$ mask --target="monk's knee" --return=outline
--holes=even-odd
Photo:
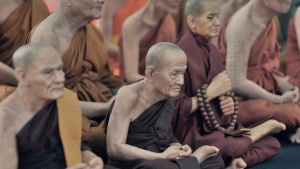
[[[225,168],[225,164],[223,160],[221,155],[219,154],[215,156],[207,159],[200,164],[200,168],[203,169],[223,169]]]

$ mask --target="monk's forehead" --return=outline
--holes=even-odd
[[[218,2],[213,0],[211,1],[207,1],[203,2],[203,12],[211,11],[215,12],[219,12],[220,6]]]

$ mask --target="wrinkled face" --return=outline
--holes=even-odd
[[[165,56],[163,64],[163,68],[154,72],[155,83],[154,84],[157,90],[163,95],[168,96],[175,97],[179,95],[180,89],[184,82],[184,74],[187,67],[187,61],[186,56],[185,54],[167,53],[167,56]]]
[[[199,16],[195,16],[195,18],[194,25],[195,23],[194,33],[196,33],[206,38],[207,39],[218,36],[220,23],[219,20],[219,9],[217,4],[211,4],[204,6],[204,8],[203,13]]]
[[[74,12],[79,13],[80,11],[81,15],[86,16],[86,17],[91,19],[91,20],[100,18],[102,15],[102,9],[104,2],[104,0],[73,0],[72,3],[72,7],[74,11]]]
[[[62,69],[63,67],[63,63],[59,54],[55,52],[50,52],[52,53],[46,53],[45,52],[43,56],[38,56],[33,59],[31,64],[29,64],[27,69],[25,72],[24,79],[26,82],[28,88],[32,93],[35,97],[45,100],[54,100],[59,98],[63,96],[64,92],[64,85],[65,79],[64,75],[65,75]]]
[[[264,2],[267,8],[270,8],[268,9],[272,10],[277,13],[287,13],[289,11],[292,0],[265,0]]]
[[[178,12],[179,5],[181,0],[157,0],[157,2],[156,2],[158,7],[167,13],[174,14]]]

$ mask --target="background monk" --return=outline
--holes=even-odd
[[[224,57],[226,56],[226,67],[229,77],[232,81],[233,85],[233,89],[241,98],[239,109],[241,113],[238,120],[242,124],[247,127],[256,125],[271,119],[275,119],[285,124],[287,128],[288,133],[291,134],[290,139],[293,143],[300,143],[300,130],[297,134],[296,130],[299,128],[300,116],[300,106],[292,102],[298,102],[299,96],[299,92],[298,87],[291,86],[279,71],[279,60],[280,48],[277,39],[277,30],[274,22],[272,19],[276,14],[288,12],[292,0],[274,0],[270,1],[266,0],[252,0],[234,14],[227,26],[223,28],[220,36],[219,45],[221,51]]]
[[[285,129],[285,125],[274,120],[270,120],[262,124],[249,129],[249,135],[244,135],[248,132],[240,129],[243,127],[236,123],[238,103],[234,103],[232,97],[227,94],[231,89],[231,84],[229,79],[224,71],[223,60],[217,48],[209,42],[210,38],[218,36],[218,28],[220,24],[218,18],[219,10],[217,0],[188,0],[185,11],[188,29],[183,36],[176,44],[183,49],[187,56],[187,70],[185,73],[184,84],[181,88],[180,95],[175,98],[175,109],[172,123],[174,134],[182,144],[188,144],[193,150],[204,145],[210,145],[218,147],[226,165],[233,169],[249,167],[270,158],[278,153],[280,148],[279,142],[274,138],[266,135],[278,132]]]
[[[120,61],[120,74],[128,83],[132,83],[144,78],[145,62],[146,54],[149,48],[153,45],[159,42],[175,42],[176,38],[176,29],[174,20],[170,14],[177,13],[180,0],[149,0],[147,4],[141,9],[129,17],[128,17],[123,26],[122,31],[122,38],[120,41],[120,48],[121,52]]]
[[[90,167],[99,169],[103,168],[103,164],[102,160],[90,151],[84,144],[80,144],[81,140],[81,113],[76,93],[64,89],[64,73],[62,70],[63,65],[61,57],[51,46],[40,44],[31,44],[20,48],[13,54],[13,63],[15,70],[15,75],[18,80],[18,84],[17,89],[0,104],[0,137],[6,139],[1,139],[0,144],[1,153],[0,154],[0,168],[6,169],[23,168],[40,168],[59,169],[67,167],[75,169],[88,168]]]
[[[300,40],[300,8],[298,8],[296,12],[294,17],[291,20],[289,25],[288,38],[286,52],[287,50],[286,57],[286,74],[291,77],[288,80],[291,84],[296,86],[300,87],[300,43],[298,43]]]
[[[74,0],[70,1],[66,0],[61,0],[57,9],[37,26],[32,32],[31,38],[29,41],[33,43],[46,43],[52,45],[62,57],[64,64],[63,70],[66,72],[66,78],[65,87],[77,93],[79,100],[88,102],[81,102],[84,113],[89,112],[90,114],[88,117],[100,116],[99,122],[103,120],[110,105],[111,98],[124,83],[120,78],[113,75],[110,63],[109,63],[106,51],[104,46],[103,37],[99,29],[88,23],[97,18],[101,17],[101,11],[103,3],[103,0],[93,1],[95,0],[86,0],[83,5],[82,0]],[[105,147],[105,135],[102,126],[102,124],[98,126],[97,122],[92,122],[85,118],[83,118],[83,135],[87,137],[90,145],[94,151],[97,151],[97,154],[102,152]],[[104,147],[96,147],[101,145]]]
[[[49,13],[43,1],[39,0],[0,0],[0,61],[0,83],[4,83],[10,85],[17,86],[17,81],[14,75],[14,72],[12,68],[12,55],[18,47],[24,44],[26,38],[33,26],[42,19],[44,19]]]
[[[163,42],[157,44],[150,48],[146,58],[146,62],[145,79],[131,85],[122,88],[118,93],[115,101],[111,108],[107,117],[107,127],[108,153],[112,160],[109,162],[114,166],[131,169],[140,168],[181,169],[200,169],[199,163],[202,169],[219,169],[224,168],[224,162],[218,154],[218,148],[211,146],[204,146],[198,149],[193,154],[190,147],[187,145],[182,146],[172,134],[170,130],[170,125],[172,118],[174,107],[173,97],[178,95],[180,91],[180,86],[183,85],[183,75],[186,69],[187,62],[185,53],[176,45],[169,43]]]

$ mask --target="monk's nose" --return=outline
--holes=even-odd
[[[55,77],[54,81],[57,83],[64,83],[65,81],[65,73],[62,71],[55,71]]]

